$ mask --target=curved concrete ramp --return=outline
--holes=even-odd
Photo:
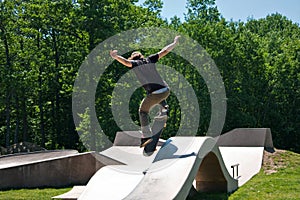
[[[111,200],[116,199],[171,199],[185,199],[187,196],[193,184],[197,190],[201,190],[210,191],[211,188],[216,188],[215,184],[220,185],[219,190],[230,192],[236,189],[238,185],[237,181],[232,178],[228,172],[216,144],[216,140],[210,137],[173,137],[166,141],[166,143],[162,146],[158,152],[150,157],[143,157],[142,150],[137,147],[131,147],[129,154],[129,148],[125,151],[121,149],[115,150],[119,147],[114,147],[104,152],[104,155],[112,157],[117,160],[120,159],[122,163],[126,163],[126,165],[112,166],[107,166],[102,168],[92,177],[85,190],[80,197],[79,200],[103,199],[107,199]],[[219,172],[218,176],[212,180],[210,179],[205,179],[205,174],[200,172],[203,171],[214,173],[210,168]],[[200,185],[206,184],[211,183],[208,187],[205,188]]]
[[[129,193],[131,191],[138,185],[143,178],[143,173],[129,173],[126,169],[122,169],[123,166],[119,166],[119,168],[113,167],[105,167],[98,171],[92,178],[86,187],[86,188],[82,194],[78,199],[87,199],[120,200],[125,198]]]

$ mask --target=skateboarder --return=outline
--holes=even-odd
[[[161,58],[169,53],[176,45],[180,36],[175,36],[173,43],[166,46],[160,51],[157,53],[149,56],[145,58],[141,53],[137,51],[133,52],[129,58],[127,59],[119,55],[118,54],[117,50],[111,50],[110,53],[111,57],[127,67],[132,68],[138,79],[146,91],[147,95],[142,101],[139,108],[139,114],[141,129],[142,134],[140,147],[144,147],[152,141],[152,136],[153,134],[150,125],[149,118],[149,114],[150,110],[154,105],[159,104],[160,106],[160,114],[154,118],[159,120],[160,118],[165,120],[167,118],[168,106],[166,100],[170,93],[169,88],[167,84],[161,77],[156,69],[155,63]]]

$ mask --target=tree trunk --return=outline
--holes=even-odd
[[[59,95],[60,89],[59,78],[59,74],[60,68],[59,70],[60,60],[58,47],[57,40],[57,36],[55,31],[53,31],[53,36],[52,34],[53,40],[53,46],[55,54],[55,94],[55,110],[54,112],[55,116],[54,121],[55,119],[55,127],[53,127],[57,136],[58,141],[55,142],[62,143],[63,140],[61,131],[60,116],[60,93]]]
[[[42,80],[43,72],[43,64],[40,64],[39,69],[39,75],[38,82],[39,86],[38,99],[39,103],[40,117],[40,131],[42,140],[41,142],[41,146],[44,147],[45,147],[45,137],[44,122],[44,118],[43,101],[43,91],[42,93],[43,87],[43,78]],[[40,32],[38,32],[37,39],[37,46],[40,51]]]
[[[6,120],[6,129],[5,144],[7,148],[10,144],[10,128],[11,118],[10,114],[11,94],[11,87],[10,83],[11,67],[12,67],[11,62],[9,48],[8,40],[7,40],[5,28],[1,27],[1,30],[3,34],[3,38],[2,38],[4,43],[6,59],[6,74],[7,72],[6,80],[7,78],[6,85],[6,95],[5,106],[6,106],[5,110]]]
[[[22,111],[22,115],[23,129],[23,137],[22,141],[24,142],[28,141],[28,140],[27,136],[28,137],[27,133],[28,129],[27,111],[26,106],[26,94],[25,90],[23,90],[22,99],[22,106],[21,104],[22,108],[21,107]]]
[[[10,114],[10,91],[8,91],[6,93],[6,113],[5,111],[6,115],[6,131],[5,144],[7,148],[10,144],[10,125],[11,121]],[[9,88],[7,89],[9,90]]]
[[[22,141],[25,142],[27,141],[27,137],[28,123],[27,117],[26,102],[26,85],[23,85],[22,83],[21,87],[20,92],[21,90],[21,98],[20,100],[21,108],[20,108],[22,120],[21,119],[22,129]],[[20,47],[21,51],[25,56],[24,47],[24,43],[22,38],[20,42]],[[26,60],[22,60],[21,66],[25,69],[26,68],[25,61]]]
[[[16,124],[14,138],[14,142],[15,144],[18,143],[19,131],[19,126],[20,122],[19,115],[19,99],[17,95],[17,93],[15,98],[16,104]]]

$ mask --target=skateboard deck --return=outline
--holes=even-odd
[[[154,120],[154,122],[152,128],[153,137],[152,135],[152,141],[144,147],[143,155],[144,154],[146,156],[151,156],[154,152],[155,151],[160,137],[166,125],[166,121],[168,120]]]

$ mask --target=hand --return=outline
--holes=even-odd
[[[110,56],[115,59],[118,55],[117,53],[119,52],[116,50],[110,50]]]
[[[181,36],[179,35],[174,38],[174,43],[178,43],[178,41]]]

